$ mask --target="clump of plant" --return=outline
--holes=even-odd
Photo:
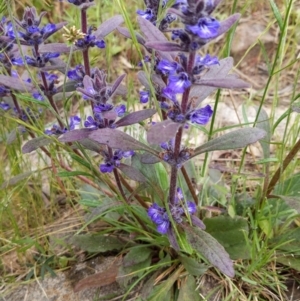
[[[145,1],[146,9],[137,11],[138,30],[134,31],[132,27],[121,27],[124,18],[119,14],[96,27],[88,24],[87,11],[93,7],[93,1],[68,1],[77,7],[81,17],[81,29],[65,23],[43,25],[44,12],[39,15],[34,7],[26,8],[22,20],[2,18],[0,26],[0,60],[4,70],[0,78],[1,115],[8,116],[13,115],[19,125],[13,135],[31,136],[22,149],[24,154],[40,149],[50,160],[55,177],[75,177],[85,185],[77,187],[101,188],[98,196],[92,201],[81,200],[81,204],[92,206],[88,224],[100,219],[107,224],[100,233],[76,236],[74,242],[84,249],[92,252],[121,251],[122,259],[116,277],[121,284],[128,288],[128,293],[141,281],[147,281],[141,293],[144,300],[166,300],[175,294],[179,301],[187,291],[192,292],[193,300],[198,300],[195,277],[202,275],[212,267],[231,278],[235,276],[234,259],[242,259],[248,256],[238,251],[238,247],[247,244],[243,232],[249,233],[246,219],[230,216],[226,213],[216,218],[204,218],[206,209],[202,207],[202,195],[195,187],[192,179],[199,177],[197,155],[213,151],[242,148],[267,137],[268,131],[266,127],[245,127],[212,139],[211,131],[205,144],[193,146],[189,143],[189,135],[197,130],[207,133],[205,127],[216,114],[216,107],[212,104],[202,104],[206,98],[218,89],[244,89],[250,86],[230,72],[233,66],[233,58],[227,57],[222,59],[203,52],[206,45],[225,33],[237,23],[240,15],[236,13],[224,20],[218,20],[212,16],[220,1],[201,0],[195,1]],[[133,112],[128,111],[125,73],[110,82],[104,69],[90,63],[90,48],[98,48],[100,56],[106,46],[105,37],[116,29],[125,37],[131,39],[142,56],[137,76],[142,86]],[[57,103],[58,99],[64,102],[83,102],[89,109],[87,116],[70,115],[68,111],[60,112]],[[54,145],[69,154],[82,168],[72,169],[58,153],[47,150]],[[49,38],[64,28],[65,43],[47,43]],[[57,121],[49,128],[43,128],[45,111],[52,112]],[[82,52],[82,65],[71,66],[73,52]],[[31,76],[18,75],[14,66],[24,66]],[[276,173],[265,193],[269,195],[277,178]],[[173,286],[176,281],[181,284],[179,292]],[[99,154],[103,161],[97,163]]]

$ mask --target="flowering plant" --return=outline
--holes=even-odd
[[[201,208],[201,199],[192,182],[190,164],[198,155],[216,150],[242,148],[265,137],[266,131],[255,127],[236,130],[192,148],[186,136],[192,131],[209,123],[217,108],[210,104],[201,105],[206,97],[218,89],[247,89],[249,85],[230,72],[234,63],[231,57],[221,59],[203,52],[204,46],[229,30],[239,20],[239,14],[235,14],[220,22],[212,15],[220,1],[216,0],[145,1],[146,9],[137,11],[140,34],[121,26],[123,18],[119,15],[107,20],[98,27],[88,26],[87,10],[94,5],[92,1],[68,1],[77,7],[81,16],[81,29],[72,28],[64,35],[68,43],[46,43],[50,37],[65,26],[66,22],[42,25],[44,13],[38,15],[35,8],[26,8],[22,20],[2,18],[0,26],[0,59],[5,75],[0,75],[1,110],[8,116],[10,111],[18,120],[25,140],[27,132],[31,137],[22,148],[24,154],[40,149],[49,157],[53,156],[47,148],[52,142],[67,151],[93,173],[94,182],[79,173],[72,173],[82,181],[94,187],[102,187],[99,183],[105,183],[109,189],[103,192],[112,198],[110,203],[105,202],[99,205],[101,213],[97,218],[103,218],[111,227],[103,234],[107,239],[107,232],[120,237],[118,242],[124,247],[125,241],[121,237],[124,233],[135,236],[128,244],[129,251],[124,259],[120,274],[142,277],[148,273],[146,267],[140,272],[140,263],[150,264],[154,261],[160,261],[160,268],[166,268],[172,264],[175,268],[182,264],[191,275],[195,275],[188,267],[190,262],[199,271],[204,269],[199,260],[206,262],[205,271],[212,265],[229,277],[234,277],[234,264],[227,251],[212,235],[205,231],[206,227]],[[144,55],[139,65],[141,69],[137,74],[141,86],[137,110],[129,112],[125,102],[116,104],[117,100],[127,95],[124,73],[110,83],[105,71],[90,64],[90,48],[105,48],[105,36],[117,29],[124,37],[138,41]],[[64,120],[55,99],[66,97],[66,93],[73,93],[74,101],[79,96],[89,110],[87,116],[70,115]],[[44,128],[36,133],[32,129],[43,117],[45,110],[52,112],[57,121],[50,129]],[[14,66],[23,66],[36,72],[36,81],[26,80],[14,76]],[[83,64],[71,67],[64,62],[63,54],[71,55],[76,51],[82,53]],[[138,139],[120,128],[130,126],[142,129],[143,133]],[[34,106],[28,106],[20,100],[19,93],[28,93],[34,101]],[[90,165],[90,157],[96,153],[103,158],[98,168]],[[165,183],[153,182],[154,175],[158,170],[168,178]],[[132,261],[132,257],[138,249],[146,255],[143,262]],[[116,218],[109,219],[105,214],[114,208],[118,214]],[[71,172],[75,172],[61,160],[58,167]],[[59,85],[59,77],[55,71],[65,80]]]

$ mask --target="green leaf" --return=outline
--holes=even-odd
[[[188,225],[183,225],[186,235],[187,239],[192,247],[199,253],[205,257],[210,263],[221,271],[221,272],[230,277],[234,277],[235,271],[234,273],[233,263],[228,254],[223,247],[214,237],[198,228],[193,228]]]
[[[131,248],[129,252],[126,255],[123,260],[123,266],[126,267],[130,266],[135,265],[144,261],[149,258],[152,252],[151,249],[150,249],[146,247],[134,247],[136,248]]]
[[[275,0],[269,0],[274,16],[276,19],[280,28],[281,31],[283,29],[283,25],[284,25],[282,17],[276,4],[274,1]]]
[[[286,232],[281,235],[277,236],[270,240],[270,244],[274,245],[278,250],[280,250],[288,252],[289,254],[293,253],[293,255],[300,255],[300,228],[296,228],[296,229]]]
[[[206,226],[206,231],[219,241],[218,242],[224,246],[225,250],[229,253],[230,257],[235,260],[238,259],[249,259],[250,257],[249,251],[246,239],[249,231],[248,226],[247,220],[241,217],[232,218],[228,216],[219,216],[203,220]]]
[[[266,136],[266,132],[264,130],[256,128],[244,128],[242,129],[236,130],[214,139],[207,142],[201,145],[200,147],[196,148],[193,157],[202,153],[207,152],[218,150],[222,150],[242,148],[248,145],[256,142]]]
[[[280,263],[291,268],[300,272],[300,256],[288,255],[277,255],[276,258],[276,262]]]
[[[208,267],[206,264],[202,263],[201,263],[197,260],[193,258],[182,255],[179,258],[181,262],[189,274],[195,276],[200,276],[204,274],[207,271]]]
[[[151,265],[151,258],[149,255],[149,257],[145,259],[145,260],[138,263],[130,266],[126,266],[126,268],[123,264],[119,269],[118,277],[117,278],[117,282],[124,287],[127,287],[128,284],[133,278],[138,277],[142,277],[145,272]]]
[[[60,172],[56,174],[60,177],[72,177],[81,175],[84,176],[92,177],[94,176],[90,174],[82,171],[62,171],[64,172]]]
[[[183,280],[179,293],[177,301],[198,301],[202,300],[202,299],[196,289],[197,287],[197,285],[194,277],[190,275],[184,280]]]
[[[72,239],[72,243],[77,246],[86,251],[94,253],[101,252],[105,252],[115,250],[120,250],[124,247],[125,243],[125,242],[117,237],[111,236],[106,236],[102,234],[85,234],[81,235],[75,235]]]

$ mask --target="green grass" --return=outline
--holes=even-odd
[[[299,271],[299,224],[300,182],[299,172],[299,155],[294,158],[280,177],[275,190],[272,194],[289,197],[288,201],[273,197],[267,197],[266,189],[271,179],[299,138],[300,126],[300,115],[290,109],[293,102],[299,101],[299,58],[297,59],[297,47],[299,40],[299,11],[295,9],[297,1],[281,1],[276,8],[274,0],[258,6],[256,1],[224,1],[217,12],[217,17],[223,18],[236,11],[242,13],[242,18],[258,18],[264,10],[264,25],[276,31],[275,49],[269,53],[258,39],[250,48],[259,46],[260,63],[265,63],[268,75],[263,76],[266,83],[262,89],[252,91],[249,96],[244,94],[244,114],[240,123],[254,126],[263,122],[259,119],[265,107],[271,110],[267,120],[270,124],[271,146],[270,157],[258,158],[248,156],[249,148],[239,151],[240,159],[236,165],[229,160],[224,163],[228,173],[218,173],[215,178],[209,171],[211,156],[207,154],[189,168],[195,177],[195,184],[200,192],[203,215],[213,215],[207,206],[226,207],[231,217],[241,216],[248,221],[249,232],[245,234],[246,247],[249,253],[246,258],[237,260],[235,266],[237,277],[231,280],[213,269],[196,279],[199,287],[207,285],[207,279],[213,279],[219,284],[215,292],[216,300],[238,300],[242,301],[269,300],[287,301],[286,281],[296,279],[294,270]],[[0,166],[0,184],[4,183],[0,191],[0,271],[4,294],[12,287],[31,278],[41,277],[58,269],[64,269],[73,264],[77,254],[71,244],[66,242],[63,237],[82,230],[89,232],[83,213],[91,207],[97,207],[115,194],[112,180],[107,176],[98,176],[99,157],[89,157],[88,151],[81,159],[70,151],[70,147],[57,142],[47,147],[54,160],[49,160],[41,150],[22,156],[21,148],[25,139],[19,135],[11,144],[7,143],[7,136],[17,127],[17,122],[6,115],[0,115]],[[133,52],[137,58],[141,57],[141,49],[136,40],[130,41],[117,34],[108,36],[106,49],[102,52],[91,51],[92,64],[97,64],[108,71],[109,81],[126,72],[129,89],[127,103],[132,111],[138,98],[138,87],[134,69],[129,72],[121,61]],[[89,19],[96,25],[117,13],[123,14],[126,26],[133,32],[136,28],[135,10],[141,5],[137,1],[130,3],[120,0],[114,2],[106,1],[97,2],[95,9],[88,11]],[[68,26],[80,26],[79,12],[69,5],[67,10],[60,11],[60,4],[29,0],[25,5],[35,5],[38,10],[53,10],[47,17],[52,21],[68,20]],[[146,201],[154,200],[163,201],[163,188],[167,188],[165,167],[160,163],[153,171],[153,192],[144,193],[144,187],[134,187]],[[152,236],[137,228],[133,222],[126,224],[116,219],[113,226],[104,228],[101,233],[112,233],[121,228],[128,233],[136,233],[150,245],[155,243],[156,236]],[[230,55],[231,43],[235,33],[233,29],[216,44],[207,45],[207,49],[213,54],[222,53],[223,58]],[[205,127],[210,139],[226,129],[213,118],[210,127]],[[75,98],[67,104],[59,104],[72,112],[78,108],[82,113],[85,107]],[[122,214],[122,210],[127,210],[146,220],[138,208],[123,207],[117,212],[110,208],[110,216]],[[214,96],[216,118],[219,104],[227,100],[222,90]],[[80,171],[84,181],[67,173],[61,166],[62,161],[74,171]],[[145,131],[141,128],[125,130],[133,136],[142,138]],[[254,123],[248,120],[249,111],[252,106],[258,107]],[[285,114],[279,118],[276,113],[284,98]],[[80,54],[76,53],[70,61],[73,66],[81,61]],[[241,61],[236,61],[238,71],[248,52],[241,54]],[[24,8],[15,4],[14,8],[19,15]],[[33,132],[40,134],[44,125],[40,124]],[[286,85],[290,87],[288,95],[282,97]],[[93,181],[98,190],[85,185]],[[169,280],[176,276],[176,270],[169,273]],[[255,176],[262,173],[269,173],[269,177]],[[264,160],[263,164],[256,164],[254,160]],[[181,266],[179,262],[171,262],[175,267]],[[252,81],[260,81],[254,73]],[[179,279],[184,278],[185,274],[180,274]],[[292,262],[290,267],[287,263],[288,259]],[[248,162],[255,163],[249,168]],[[163,183],[161,189],[156,185]],[[169,283],[165,279],[162,285]],[[279,127],[284,132],[278,133]],[[22,279],[15,284],[17,278]],[[181,177],[180,183],[185,183]],[[54,121],[49,117],[48,122]],[[145,270],[150,267],[141,267]]]

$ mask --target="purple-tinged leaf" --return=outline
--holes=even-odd
[[[155,26],[149,21],[140,16],[138,16],[138,22],[140,26],[140,28],[145,37],[147,42],[155,41],[164,42],[168,42],[168,40],[164,34]],[[160,56],[164,59],[171,61],[174,59],[171,54],[167,53],[159,53]],[[149,48],[153,48],[155,47],[151,47]],[[147,44],[146,47],[148,47]],[[169,50],[170,49],[166,50],[169,51]]]
[[[117,95],[117,91],[120,86],[122,81],[126,76],[126,74],[122,74],[124,75],[119,76],[112,85],[111,88],[111,95],[112,93],[111,97],[116,93]]]
[[[138,22],[141,30],[147,41],[160,41],[164,42],[168,41],[168,40],[164,34],[154,25],[151,22],[140,16],[138,16]]]
[[[158,157],[152,155],[147,153],[145,153],[141,155],[141,162],[145,164],[155,164],[161,161]]]
[[[151,126],[150,130],[148,130],[147,135],[147,141],[151,144],[159,144],[170,141],[173,137],[174,138],[177,132],[182,125],[183,124],[175,123],[170,120],[165,120],[163,121],[155,124]]]
[[[47,44],[43,44],[39,46],[39,52],[42,53],[54,52],[63,53],[70,53],[71,49],[71,47],[66,45],[65,43],[51,43]],[[77,50],[77,47],[73,46],[73,51]]]
[[[13,130],[9,133],[8,134],[6,138],[6,141],[7,145],[11,145],[17,138],[17,135],[23,135],[27,132],[25,132],[23,127],[21,126],[17,127],[17,128]]]
[[[248,145],[256,142],[261,139],[262,139],[266,136],[266,132],[264,130],[256,128],[244,128],[236,130],[214,139],[207,142],[202,145],[194,150],[194,153],[192,157],[196,156],[202,153],[207,152],[218,150],[222,150],[242,148]]]
[[[101,144],[95,141],[88,138],[86,138],[79,141],[79,143],[86,149],[93,151],[97,153],[100,153],[103,149],[104,151],[105,146],[102,145],[104,144]]]
[[[137,111],[129,114],[119,120],[115,123],[118,127],[125,126],[137,123],[141,121],[151,117],[152,116],[156,113],[156,110],[154,109],[144,109],[146,110]]]
[[[34,86],[30,83],[22,81],[17,78],[12,77],[4,75],[0,75],[0,85],[3,85],[13,90],[16,90],[22,92],[30,92],[34,90]]]
[[[233,61],[232,57],[228,57],[219,61],[219,65],[214,65],[210,67],[206,74],[201,77],[202,80],[212,78],[216,79],[220,79],[225,78],[233,66]],[[195,107],[198,107],[202,101],[214,91],[217,89],[214,87],[203,86],[193,85],[190,92],[190,98],[196,99],[195,100]]]
[[[187,240],[190,244],[193,249],[197,252],[204,256],[211,264],[217,268],[223,273],[229,277],[233,278],[235,274],[234,269],[233,262],[224,248],[218,241],[209,234],[202,230],[198,228],[193,228],[188,225],[182,224],[186,235]]]
[[[39,148],[47,145],[51,143],[53,140],[48,137],[43,136],[32,139],[26,142],[22,148],[22,151],[24,154],[29,153]]]
[[[62,91],[67,92],[71,92],[76,91],[78,82],[70,80],[71,81],[68,81],[64,84],[61,85],[57,87],[56,91],[58,92],[56,93],[64,92]]]
[[[67,132],[58,138],[59,141],[64,142],[72,142],[79,141],[83,139],[88,138],[88,137],[91,132],[91,130],[86,128],[82,128],[84,129],[77,129]]]
[[[208,79],[202,79],[198,80],[195,84],[200,85],[214,87],[218,88],[235,89],[239,89],[250,88],[250,85],[242,80],[238,79],[239,78],[226,77],[221,79],[210,78],[212,79],[206,78]]]
[[[166,83],[162,80],[161,75],[155,74],[153,74],[151,78],[153,83],[157,85],[160,89],[162,89],[166,87]]]
[[[103,38],[106,36],[114,30],[122,23],[123,23],[123,17],[120,15],[115,15],[115,16],[107,20],[100,25],[94,34],[98,40],[99,39]]]
[[[89,138],[98,142],[102,144],[105,144],[111,147],[116,149],[127,150],[144,150],[153,154],[154,155],[158,156],[158,153],[153,149],[135,139],[129,135],[123,132],[114,129],[104,128],[106,129],[101,129],[94,131],[90,133]]]
[[[191,215],[191,220],[193,225],[198,227],[203,230],[205,230],[206,227],[202,220],[200,220],[197,216],[193,215]]]
[[[46,66],[42,68],[41,67],[41,71],[44,71],[57,70],[64,74],[66,71],[66,63],[62,60],[58,58],[54,58],[49,61],[50,62],[50,66]]]
[[[220,26],[218,30],[218,35],[220,35],[228,31],[233,25],[240,17],[241,15],[239,13],[235,13],[237,14],[232,15],[224,21],[220,22]]]
[[[173,249],[177,251],[181,250],[180,249],[179,245],[176,238],[176,235],[172,227],[169,227],[168,232],[167,230],[167,235],[170,243]]]
[[[117,30],[124,36],[131,39],[132,38],[130,33],[128,29],[123,27],[118,27]],[[138,33],[136,32],[134,33],[139,44],[144,45],[146,43],[145,39]]]
[[[135,181],[140,182],[147,182],[147,180],[143,174],[133,167],[125,164],[121,163],[119,167],[118,165],[118,169],[119,169],[129,178]]]
[[[182,51],[182,49],[180,45],[176,43],[168,42],[160,42],[150,41],[150,42],[145,43],[146,47],[154,49],[159,51],[168,52],[178,52]]]
[[[137,77],[140,83],[148,90],[152,89],[151,88],[151,84],[150,84],[147,76],[145,72],[144,71],[140,71],[137,73]]]

